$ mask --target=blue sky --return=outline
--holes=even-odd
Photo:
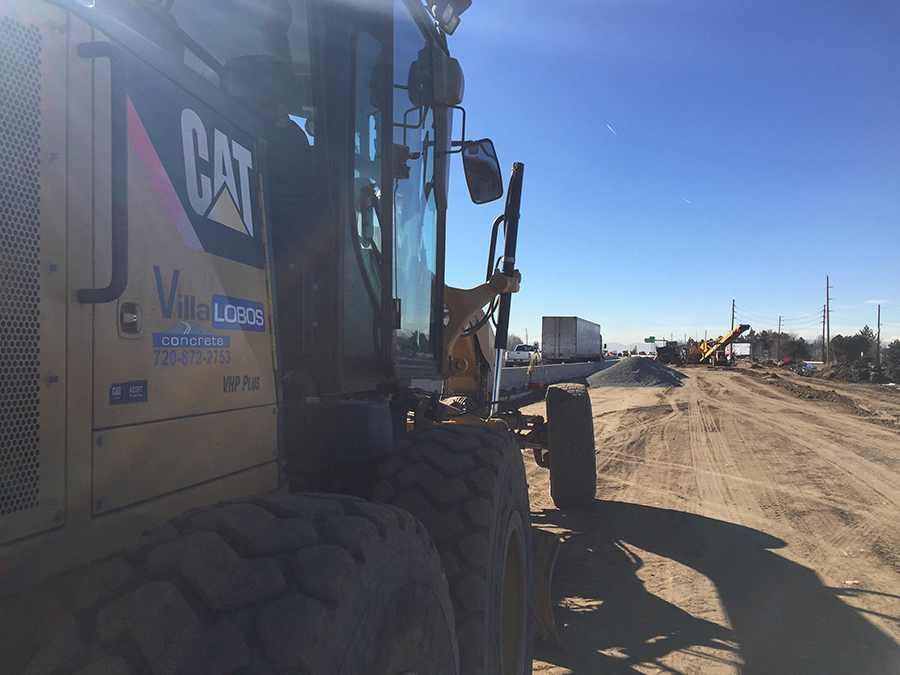
[[[786,330],[811,338],[820,333],[826,274],[831,279],[831,333],[853,334],[866,324],[875,327],[877,302],[881,304],[883,340],[900,337],[900,5],[894,0],[563,0],[476,0],[449,41],[466,74],[467,136],[493,138],[506,176],[513,161],[526,163],[517,264],[523,275],[522,291],[513,299],[511,332],[539,339],[541,315],[576,315],[602,324],[605,341],[631,344],[649,336],[719,335],[730,328],[732,298],[737,302],[737,318],[759,328],[775,329],[782,315]],[[460,162],[453,165],[448,238],[448,284],[469,288],[483,280],[491,222],[502,210],[502,202],[475,207],[468,199]]]

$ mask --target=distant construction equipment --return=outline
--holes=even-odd
[[[683,357],[677,341],[672,341],[664,340],[656,343],[656,353],[655,360],[663,364],[681,365],[683,361]]]
[[[685,363],[709,363],[713,365],[727,365],[727,358],[724,348],[737,340],[741,334],[750,329],[750,324],[740,324],[723,337],[723,335],[713,340],[705,340],[698,343],[690,339],[685,349]]]

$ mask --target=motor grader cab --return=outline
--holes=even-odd
[[[438,425],[444,404],[410,385],[413,380],[443,381],[469,363],[450,347],[483,305],[498,297],[499,326],[505,326],[518,278],[514,263],[522,168],[514,169],[504,217],[504,260],[485,286],[458,292],[444,288],[447,188],[453,155],[463,155],[470,194],[481,204],[502,196],[502,180],[493,144],[466,138],[462,72],[446,46],[469,0],[464,0],[247,0],[8,0],[0,9],[1,321],[3,434],[0,440],[0,646],[4,672],[72,672],[93,668],[175,673],[278,672],[353,673],[530,673],[532,618],[532,536],[522,454],[514,435],[490,425]],[[571,435],[563,405],[556,436]],[[505,327],[493,348],[505,348]]]

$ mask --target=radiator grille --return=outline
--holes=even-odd
[[[0,517],[37,507],[40,499],[39,427],[40,283],[40,175],[41,35],[38,28],[5,17],[0,20],[0,423]]]

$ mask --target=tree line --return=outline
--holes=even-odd
[[[763,360],[769,358],[780,361],[786,358],[794,361],[825,360],[824,340],[820,336],[810,342],[795,334],[770,330],[755,331],[752,328],[742,341],[748,341],[751,345],[752,358]],[[846,336],[838,334],[831,338],[831,361],[838,363],[868,362],[876,357],[877,337],[873,329],[866,325],[854,335]],[[900,340],[895,340],[881,350],[881,363],[887,377],[896,382],[900,382]],[[508,337],[508,348],[512,349],[524,340],[511,332]]]
[[[757,332],[751,329],[745,339],[750,342],[753,357],[759,359],[771,358],[779,361],[788,358],[792,360],[824,360],[825,356],[822,337],[817,337],[812,343],[792,333],[781,333],[771,330],[764,330]],[[830,347],[830,361],[837,363],[868,363],[873,361],[877,354],[877,336],[873,330],[867,325],[855,334],[846,336],[838,334],[831,338]],[[895,381],[900,380],[900,340],[895,340],[881,350],[881,364],[884,368],[888,377]]]

